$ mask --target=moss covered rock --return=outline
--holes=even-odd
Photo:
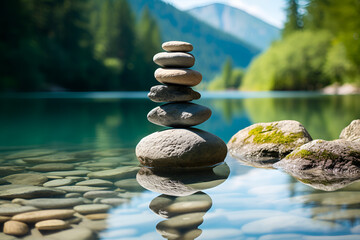
[[[291,120],[280,121],[267,123],[258,123],[241,130],[233,136],[227,144],[229,152],[233,157],[251,164],[251,165],[258,164],[271,164],[284,157],[298,147],[312,140],[311,136],[303,126],[299,122]]]
[[[325,141],[323,140],[315,140],[298,148],[274,165],[276,168],[281,168],[285,171],[304,183],[310,185],[315,188],[331,191],[344,187],[356,180],[360,178],[360,144],[344,140]]]

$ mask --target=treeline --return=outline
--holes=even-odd
[[[112,90],[147,90],[153,84],[150,80],[156,67],[152,62],[152,56],[160,50],[161,42],[160,31],[155,20],[146,7],[137,20],[126,0],[13,0],[0,2],[0,91],[36,91],[59,90],[77,91]]]
[[[329,0],[325,1],[321,0],[307,0],[304,5],[300,5],[298,0],[288,0],[287,19],[281,40],[276,42],[265,52],[254,60],[250,66],[242,82],[241,87],[242,90],[315,90],[334,83],[352,83],[360,85],[360,0]]]

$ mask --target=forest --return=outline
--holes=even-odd
[[[340,1],[334,0],[308,0],[304,1],[294,0],[288,0],[287,16],[287,20],[284,27],[281,40],[274,42],[268,50],[259,56],[252,62],[237,88],[244,90],[318,90],[328,85],[336,83],[340,84],[349,83],[360,85],[360,0],[344,0]]]
[[[126,0],[105,0],[101,1],[93,0],[13,0],[0,2],[0,50],[1,54],[0,61],[0,91],[86,91],[147,90],[153,84],[145,78],[154,74],[155,66],[152,62],[152,56],[161,49],[161,40],[160,31],[154,18],[145,7],[140,18],[136,19]]]

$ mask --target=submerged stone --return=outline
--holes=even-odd
[[[37,199],[32,199],[28,200],[24,199],[13,199],[12,203],[17,203],[23,205],[30,206],[43,209],[67,208],[75,206],[83,203],[84,202],[82,198],[35,198]]]
[[[17,184],[22,185],[20,184],[37,186],[41,185],[47,181],[48,179],[47,177],[40,174],[35,174],[23,173],[19,173],[21,174],[16,174],[10,175],[3,178],[8,182],[9,182],[13,184]]]
[[[197,125],[202,123],[209,119],[212,113],[210,109],[204,106],[192,103],[169,103],[157,107],[153,109],[148,113],[147,118],[150,122],[161,126],[176,127],[189,127]]]
[[[298,148],[279,162],[274,165],[275,167],[282,168],[283,170],[305,182],[310,181],[316,176],[319,178],[314,182],[318,182],[319,187],[324,186],[320,189],[327,190],[325,186],[344,180],[348,184],[360,178],[360,144],[355,143],[343,140],[326,141],[322,140],[315,140]],[[331,187],[329,190],[333,190]]]
[[[177,129],[169,129],[153,133],[143,138],[136,147],[136,155],[141,164],[148,167],[174,169],[178,168],[187,169],[212,166],[222,162],[225,158],[227,153],[227,148],[225,143],[218,137],[210,133],[198,129],[192,128],[186,129],[181,128]]]
[[[155,102],[175,102],[190,101],[198,99],[202,96],[197,92],[191,89],[190,87],[178,85],[156,85],[151,88],[149,93],[148,95],[149,99]]]
[[[0,186],[0,198],[8,199],[19,198],[29,198],[44,197],[53,196],[64,195],[65,193],[66,192],[59,189],[56,189],[36,186],[18,185],[12,184],[10,185],[6,185]]]
[[[291,120],[286,120],[282,121],[265,123],[258,123],[241,130],[233,136],[227,144],[230,155],[243,162],[251,164],[252,162],[273,163],[284,157],[298,147],[312,140],[312,138],[306,130],[299,122]]]
[[[46,210],[36,211],[19,214],[16,215],[12,217],[12,220],[24,222],[29,223],[33,223],[38,222],[43,220],[56,219],[65,219],[69,218],[73,216],[75,212],[72,210],[67,209],[63,209],[59,210],[60,209],[57,209],[53,210]]]
[[[4,223],[3,232],[6,234],[10,235],[21,236],[27,234],[29,230],[29,227],[25,223],[17,221],[8,221]]]

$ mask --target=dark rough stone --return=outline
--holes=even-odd
[[[197,92],[188,87],[179,85],[156,85],[151,88],[149,93],[148,96],[152,101],[157,102],[177,102],[190,101],[198,99],[200,99],[201,95]]]

